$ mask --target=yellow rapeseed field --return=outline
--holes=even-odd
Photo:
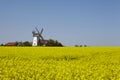
[[[0,80],[120,80],[120,47],[0,47]]]

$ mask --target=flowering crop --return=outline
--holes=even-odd
[[[120,47],[0,47],[0,80],[120,80]]]

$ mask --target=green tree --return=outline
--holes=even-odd
[[[46,45],[47,46],[63,46],[61,43],[56,40],[51,39],[49,40],[48,41]]]
[[[23,46],[32,46],[30,42],[29,41],[25,41],[24,43],[23,41]]]
[[[15,45],[16,46],[18,46],[18,42],[16,40]]]
[[[4,46],[4,44],[0,44],[0,46]]]
[[[75,47],[79,47],[79,45],[75,45]]]

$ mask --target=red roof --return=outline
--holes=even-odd
[[[4,45],[8,46],[15,46],[15,42],[9,42]]]

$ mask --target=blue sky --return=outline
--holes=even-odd
[[[34,27],[38,27],[39,31],[43,26],[44,30],[43,33],[43,37],[46,39],[55,39],[61,42],[65,45],[71,45],[80,44],[84,45],[85,44],[93,46],[95,45],[102,46],[106,45],[107,46],[120,45],[120,0],[0,0],[0,43],[5,43],[9,41],[32,41],[32,32],[34,29]]]

